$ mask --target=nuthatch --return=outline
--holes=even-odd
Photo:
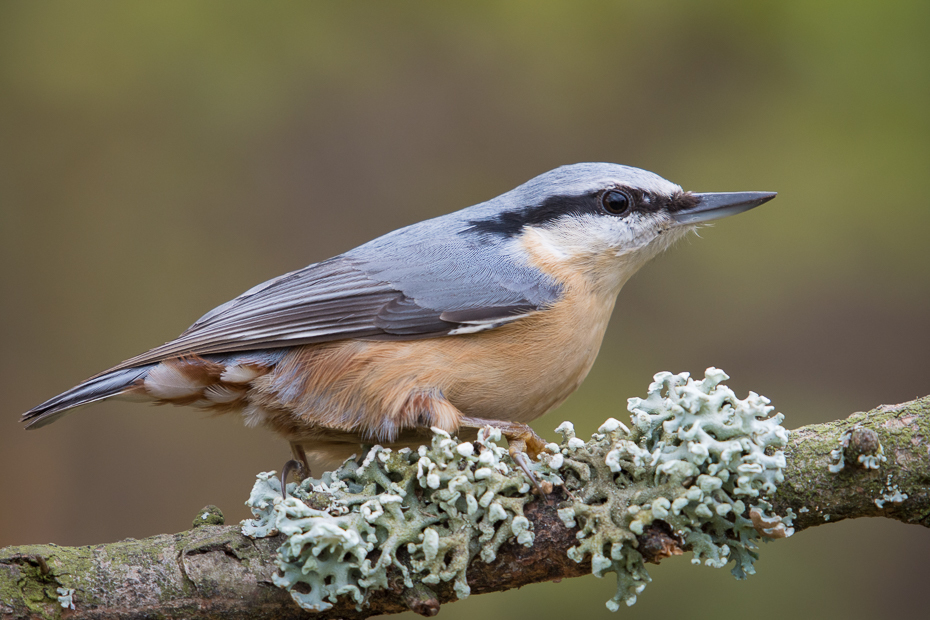
[[[29,429],[47,425],[72,408],[118,395],[241,414],[248,426],[267,426],[285,437],[306,474],[311,462],[328,465],[350,456],[361,442],[400,445],[420,444],[431,426],[468,437],[487,424],[501,430],[524,469],[523,450],[534,458],[545,444],[526,424],[562,403],[581,383],[594,363],[620,288],[643,264],[702,223],[745,211],[774,198],[774,192],[691,193],[649,171],[608,163],[583,163],[557,168],[489,201],[392,232],[338,256],[265,282],[207,313],[178,338],[98,374],[22,415]]]

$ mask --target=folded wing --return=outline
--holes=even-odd
[[[382,259],[378,264],[346,254],[285,275],[258,286],[206,314],[176,339],[126,361],[109,371],[129,368],[179,356],[217,354],[360,338],[402,340],[469,333],[494,328],[538,310],[555,299],[559,289],[554,285],[532,290],[532,295],[493,276],[493,268],[471,262],[473,273],[465,273],[454,257],[446,253],[443,260],[394,263],[386,270]]]

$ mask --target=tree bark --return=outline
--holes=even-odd
[[[91,546],[28,545],[0,549],[0,619],[32,618],[108,619],[149,617],[197,619],[206,618],[359,618],[411,610],[430,616],[456,597],[450,584],[405,590],[398,579],[395,589],[375,593],[362,611],[345,601],[322,613],[301,611],[286,592],[271,584],[281,537],[253,540],[241,535],[239,526],[201,525],[183,533]],[[803,427],[791,432],[784,481],[771,501],[778,515],[794,510],[796,531],[855,517],[883,517],[930,527],[930,396],[913,401],[854,414],[844,420]],[[529,549],[513,542],[503,545],[492,565],[475,558],[468,569],[468,581],[473,595],[591,573],[590,562],[574,563],[565,553],[577,543],[575,529],[567,528],[556,514],[557,504],[535,501],[526,507],[526,516],[534,523],[535,543]],[[875,454],[880,445],[885,459],[871,468],[858,456]],[[72,588],[74,609],[64,608],[59,597]],[[647,530],[643,536],[661,538],[661,532]],[[651,559],[656,562],[667,555],[660,550]],[[842,457],[834,451],[846,443]],[[554,499],[561,499],[561,489],[555,490]]]

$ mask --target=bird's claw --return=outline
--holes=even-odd
[[[545,483],[548,489],[544,488],[530,468],[526,457],[536,460],[545,447],[545,442],[527,426],[526,430],[518,435],[511,436],[507,435],[509,454],[516,464],[527,476],[541,497],[550,505],[552,504],[549,494],[552,489],[550,483]]]
[[[516,464],[525,474],[536,489],[540,497],[544,498],[547,504],[552,504],[549,494],[551,491],[551,485],[546,483],[550,488],[547,492],[538,480],[530,468],[526,459],[527,454],[521,451],[516,451],[511,447],[510,454]]]
[[[527,457],[535,461],[545,449],[546,442],[540,437],[526,424],[515,422],[467,417],[463,416],[460,420],[462,426],[469,428],[497,428],[508,442],[509,454],[517,466],[525,473],[536,489],[540,496],[544,497],[547,503],[552,504],[549,495],[553,486],[547,482],[541,484],[530,468]]]
[[[287,498],[287,480],[291,472],[294,472],[300,481],[304,480],[309,474],[304,465],[298,460],[292,459],[287,461],[282,469],[280,480],[282,497]]]

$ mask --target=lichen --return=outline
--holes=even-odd
[[[75,606],[72,599],[75,590],[70,588],[58,587],[56,590],[59,596],[57,598],[62,608],[67,609],[74,610]]]
[[[875,504],[879,509],[883,509],[886,503],[897,504],[903,503],[909,497],[907,493],[902,492],[899,485],[892,482],[892,476],[888,475],[885,482],[885,491],[880,498],[873,500]]]
[[[878,439],[878,435],[873,430],[862,428],[857,425],[840,435],[839,447],[830,452],[830,458],[832,462],[828,465],[828,469],[832,474],[837,474],[843,470],[848,460],[857,467],[867,470],[878,470],[883,462],[887,462],[887,458],[884,454],[884,448]],[[851,441],[855,443],[854,449],[850,450]]]
[[[869,455],[865,454],[860,454],[857,459],[863,468],[876,470],[879,469],[882,463],[887,461],[887,457],[884,456],[884,451],[883,446],[879,445],[877,453]]]
[[[721,382],[729,377],[711,367],[702,381],[692,381],[687,374],[657,373],[645,399],[629,398],[633,429],[614,419],[607,420],[587,443],[577,437],[571,423],[560,424],[561,444],[551,443],[531,468],[538,480],[565,487],[557,513],[567,527],[576,528],[578,544],[567,552],[576,563],[590,557],[593,573],[600,578],[610,571],[617,575],[617,593],[606,605],[615,611],[622,600],[631,606],[650,579],[643,563],[691,550],[694,563],[720,567],[734,561],[733,575],[741,579],[754,572],[758,540],[791,536],[793,513],[775,515],[767,499],[782,481],[788,435],[767,399],[753,393],[741,401]],[[457,440],[435,428],[431,446],[394,451],[375,445],[360,464],[351,458],[336,471],[291,487],[285,500],[273,472],[260,474],[247,503],[257,518],[243,523],[243,533],[254,538],[282,533],[288,537],[278,551],[278,572],[273,582],[286,589],[303,609],[325,611],[340,597],[347,597],[361,609],[372,592],[389,587],[389,579],[399,580],[408,589],[419,583],[451,582],[459,599],[470,593],[465,570],[475,556],[492,563],[502,543],[512,539],[528,547],[534,543],[533,525],[524,515],[524,506],[534,499],[529,482],[498,443],[500,432],[486,427],[474,444]],[[644,559],[645,546],[660,551]]]
[[[279,573],[273,577],[275,584],[287,590],[298,604],[309,611],[324,611],[341,596],[347,596],[361,609],[371,592],[388,587],[388,570],[398,570],[406,587],[452,581],[458,598],[468,597],[470,590],[464,574],[474,556],[492,563],[501,544],[512,538],[529,547],[534,541],[532,526],[522,510],[533,498],[529,481],[522,472],[516,471],[505,449],[494,443],[500,440],[500,431],[488,428],[481,431],[475,444],[458,442],[442,430],[433,429],[432,446],[394,451],[374,445],[360,464],[350,459],[334,472],[289,487],[289,497],[283,499],[274,472],[260,474],[247,504],[257,518],[243,523],[243,534],[259,538],[281,532],[289,538],[278,550]],[[537,476],[554,484],[561,484],[559,477],[537,466]],[[319,493],[329,498],[328,506],[319,502]]]
[[[848,445],[850,434],[848,431],[840,437],[840,446],[830,452],[830,457],[831,463],[828,464],[828,470],[835,475],[845,468],[845,449]]]
[[[216,505],[209,505],[201,509],[193,520],[192,524],[192,528],[202,527],[208,525],[224,525],[225,519],[221,510]]]
[[[550,445],[549,465],[562,456],[560,472],[574,499],[559,508],[559,515],[568,527],[578,526],[580,544],[568,552],[577,562],[590,555],[593,574],[617,573],[617,593],[606,605],[616,611],[621,601],[631,606],[650,579],[638,550],[637,537],[656,521],[667,524],[683,546],[694,553],[692,562],[721,567],[734,560],[733,574],[739,579],[754,573],[753,562],[758,558],[756,540],[791,535],[791,515],[775,516],[764,496],[773,494],[783,478],[788,431],[781,426],[782,414],[770,415],[773,410],[767,399],[751,392],[743,401],[720,382],[728,378],[721,370],[709,368],[703,381],[691,381],[688,374],[658,373],[645,399],[631,398],[632,431],[616,420],[608,420],[586,445],[579,446],[570,423],[556,429],[564,438],[557,451]]]

